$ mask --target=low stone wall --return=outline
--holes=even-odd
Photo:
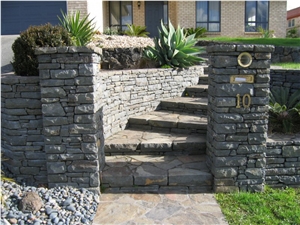
[[[266,159],[265,180],[266,184],[272,187],[287,187],[285,186],[294,187],[300,187],[300,134],[295,135],[285,135],[287,136],[279,135],[271,135],[267,143]]]
[[[102,49],[102,57],[101,68],[104,69],[116,70],[127,69],[134,69],[139,67],[140,60],[141,60],[143,48],[118,48],[104,49],[106,48]]]
[[[292,93],[300,89],[300,70],[288,69],[271,69],[270,74],[270,86],[273,87],[289,87],[291,92]]]
[[[300,47],[287,47],[275,46],[275,48],[274,52],[272,52],[271,62],[273,63],[284,62],[300,62]],[[201,40],[196,44],[199,46],[205,46],[218,45],[233,44],[235,43],[230,43],[211,41]]]
[[[44,150],[43,122],[42,117],[40,85],[39,77],[28,77],[16,76],[13,74],[8,74],[1,77],[1,151],[3,157],[9,159],[3,162],[9,170],[16,176],[19,182],[24,182],[28,184],[43,184],[47,183],[46,156]]]
[[[300,47],[281,47],[277,46],[276,45],[275,50],[272,54],[272,63],[285,62],[300,62]]]
[[[186,87],[198,84],[199,76],[204,74],[202,66],[196,66],[185,69],[179,69],[175,70],[169,69],[147,69],[133,70],[109,71],[101,70],[97,77],[97,81],[100,85],[96,91],[96,95],[101,97],[103,117],[103,123],[104,137],[108,137],[118,131],[125,129],[128,121],[129,117],[136,115],[140,115],[153,110],[159,107],[160,100],[174,97],[181,96]]]
[[[157,108],[161,99],[169,98],[182,95],[185,87],[197,84],[200,76],[204,73],[203,68],[198,66],[180,70],[164,69],[122,70],[115,71],[105,70],[99,70],[100,56],[87,48],[64,47],[60,48],[42,48],[37,51],[39,62],[40,77],[23,77],[12,75],[2,76],[1,82],[2,86],[2,93],[1,97],[2,103],[2,151],[9,160],[3,162],[11,172],[27,184],[46,184],[50,187],[65,185],[70,185],[76,187],[83,187],[98,191],[100,185],[99,172],[105,161],[104,145],[106,137],[125,128],[129,117],[133,115],[139,115]]]

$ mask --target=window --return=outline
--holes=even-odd
[[[295,21],[296,20],[292,19],[288,21],[288,27],[292,27],[295,26]]]
[[[168,1],[164,1],[163,8],[163,23],[166,25],[168,25]]]
[[[220,32],[220,1],[197,1],[196,4],[196,27],[203,27],[207,29],[207,31],[212,32]]]
[[[109,15],[110,28],[116,28],[116,30],[126,30],[127,28],[127,24],[129,24],[131,25],[133,20],[132,17],[132,2],[130,1],[110,1],[109,4],[109,9],[110,17]]]
[[[261,27],[265,30],[268,30],[269,12],[269,2],[267,1],[246,1],[245,16],[245,31],[248,32],[257,32],[258,28]]]

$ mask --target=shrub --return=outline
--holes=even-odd
[[[300,90],[296,91],[290,95],[290,89],[285,87],[275,87],[271,89],[270,98],[270,105],[269,103],[270,111],[270,118],[269,123],[270,127],[277,131],[287,133],[291,133],[295,131],[295,124],[299,124],[300,120]]]
[[[148,37],[149,33],[149,32],[146,31],[146,26],[136,26],[132,24],[132,25],[127,24],[128,30],[124,31],[125,35],[131,36],[144,37]]]
[[[25,31],[21,33],[19,37],[15,40],[12,46],[14,54],[12,65],[16,74],[24,76],[39,76],[38,68],[38,64],[37,57],[34,53],[36,47],[54,47],[70,45],[71,41],[70,36],[64,28],[60,26],[53,26],[50,24],[44,24],[46,25],[35,26],[31,26]]]
[[[295,27],[287,31],[287,33],[286,37],[289,38],[297,38],[297,30]]]
[[[185,36],[189,36],[190,35],[195,34],[195,38],[197,38],[206,37],[205,33],[207,32],[206,28],[202,27],[199,27],[195,28],[185,28],[184,31]]]
[[[143,53],[143,57],[157,62],[159,66],[169,65],[171,67],[179,67],[181,68],[191,66],[202,60],[203,59],[195,55],[201,54],[202,48],[195,45],[197,41],[195,38],[195,34],[190,35],[185,37],[183,29],[178,26],[176,31],[173,26],[169,20],[168,30],[164,25],[161,20],[161,31],[159,28],[159,37],[154,38],[155,47],[148,46],[144,49]]]
[[[78,11],[74,14],[68,15],[61,11],[62,15],[63,18],[58,17],[59,20],[63,27],[68,31],[71,36],[72,42],[73,45],[78,46],[83,46],[89,43],[96,32],[95,29],[95,25],[93,22],[94,18],[90,20],[89,19],[89,14],[84,17],[80,20],[80,12]]]
[[[110,35],[119,35],[121,33],[120,29],[116,28],[111,28],[107,27],[103,32],[103,34]]]
[[[259,33],[260,31],[261,35],[261,38],[271,38],[275,37],[274,32],[273,30],[269,31],[271,30],[266,30],[261,27],[257,27],[259,28],[257,29]]]

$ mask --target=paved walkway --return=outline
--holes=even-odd
[[[206,225],[223,225],[228,224],[220,208],[215,199],[213,194],[209,193],[188,193],[184,187],[166,191],[163,190],[156,194],[144,193],[106,193],[102,194],[97,213],[94,220],[93,225],[118,224],[127,225],[154,224],[197,225],[205,224]]]

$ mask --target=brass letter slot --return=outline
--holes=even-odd
[[[254,83],[254,76],[252,75],[232,75],[230,78],[230,83],[240,84],[241,83]]]

